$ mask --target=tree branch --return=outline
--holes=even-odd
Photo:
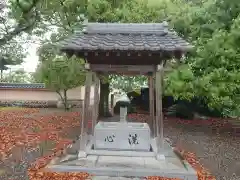
[[[60,21],[64,22],[63,21],[63,20],[60,13],[59,12],[57,13],[60,19]],[[64,28],[67,32],[68,29],[63,25],[62,24],[63,30]],[[60,24],[60,23],[59,22],[59,24]]]
[[[6,22],[3,22],[4,27],[5,29],[5,31],[8,35],[9,32],[7,27]]]
[[[0,46],[4,45],[5,44],[9,41],[13,39],[13,38],[21,33],[21,32],[26,31],[32,27],[32,25],[24,26],[26,27],[21,27],[21,25],[19,24],[14,28],[15,29],[4,36],[4,37],[0,39]]]
[[[13,30],[9,32],[5,35],[3,36],[5,37],[0,38],[0,46],[4,45],[5,44],[9,41],[13,39],[14,37],[18,35],[22,32],[26,31],[32,27],[33,27],[36,22],[36,19],[35,21],[31,23],[26,25],[27,24],[22,24],[20,21]],[[22,15],[23,17],[28,14],[30,13],[40,0],[33,0],[33,2],[29,8],[27,10],[22,7],[21,3],[17,0],[16,2],[21,9],[23,13]],[[38,16],[37,10],[35,13],[36,18],[37,20],[37,14]]]
[[[7,1],[3,0],[0,2],[0,11],[6,7],[6,2]]]
[[[64,102],[64,98],[61,93],[60,90],[56,90],[56,92],[60,97],[63,102]]]
[[[66,9],[63,3],[64,2],[60,0],[60,3],[63,7],[66,20],[69,27],[73,32],[73,28],[72,30],[71,25],[69,21],[67,13],[66,14]]]

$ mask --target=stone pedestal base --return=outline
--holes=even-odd
[[[171,147],[165,140],[164,144],[164,148],[161,155],[156,155],[155,150],[156,140],[152,139],[151,144],[153,151],[151,152],[120,151],[111,151],[95,150],[92,148],[92,141],[90,141],[86,149],[87,156],[85,157],[78,158],[74,160],[66,160],[66,157],[63,162],[61,160],[54,164],[50,164],[46,167],[49,169],[56,172],[86,172],[90,174],[94,174],[93,179],[102,176],[108,177],[113,179],[117,177],[132,177],[142,179],[140,178],[151,176],[156,176],[170,178],[179,178],[183,180],[197,180],[197,175],[195,171],[186,161],[183,161],[176,156]],[[112,156],[111,153],[116,153]],[[132,152],[128,154],[126,152]]]

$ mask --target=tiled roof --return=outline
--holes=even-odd
[[[111,50],[115,50],[142,51],[161,51],[188,50],[192,48],[190,44],[178,36],[177,36],[176,32],[169,30],[166,22],[162,23],[146,23],[142,24],[136,23],[129,24],[125,23],[88,23],[84,31],[76,31],[74,35],[60,43],[61,49],[64,50],[93,51],[102,50],[107,51]]]
[[[14,88],[29,89],[41,89],[45,88],[45,84],[43,83],[0,83],[0,88]]]

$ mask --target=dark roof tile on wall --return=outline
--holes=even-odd
[[[15,88],[26,89],[43,89],[45,88],[45,84],[43,83],[0,83],[0,88],[12,88],[17,89]]]
[[[191,49],[192,47],[190,44],[178,36],[177,36],[176,32],[169,30],[166,22],[162,23],[146,23],[142,24],[136,23],[129,24],[125,23],[88,23],[84,31],[76,32],[71,38],[67,39],[60,43],[61,50],[94,51],[100,50],[107,51],[115,50],[126,51],[168,51],[181,50],[185,51]]]

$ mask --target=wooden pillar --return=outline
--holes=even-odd
[[[90,110],[90,96],[92,80],[92,72],[90,70],[89,64],[86,63],[85,66],[86,72],[85,89],[84,101],[82,110],[82,114],[81,131],[81,137],[80,142],[81,140],[80,146],[80,150],[85,150],[86,145],[88,140],[88,132],[89,134],[88,121],[91,120],[92,120],[91,114],[92,114]]]
[[[98,93],[98,95],[96,100],[97,104],[96,103],[97,108],[96,106],[96,112],[97,118],[96,119],[96,123],[98,123],[99,115],[99,110],[100,96],[100,79],[98,74],[97,77],[97,89],[94,90],[96,90],[95,92],[95,94],[97,90]]]
[[[156,127],[154,117],[155,119],[154,106],[155,102],[154,101],[154,90],[153,77],[151,74],[148,79],[149,83],[149,105],[150,117],[150,121],[149,125],[150,125],[151,132],[154,138],[156,135]]]
[[[111,112],[113,116],[114,114],[114,94],[111,94],[110,98],[111,106],[111,111],[113,112]]]
[[[99,107],[99,93],[100,81],[96,73],[92,74],[94,75],[94,99],[93,110],[92,115],[93,113],[92,124],[92,134],[93,136],[95,125],[97,124]]]
[[[163,148],[164,139],[163,134],[163,121],[162,104],[162,86],[163,64],[157,66],[156,79],[156,118],[157,128],[156,126],[157,132],[157,140],[158,150],[162,148]]]

